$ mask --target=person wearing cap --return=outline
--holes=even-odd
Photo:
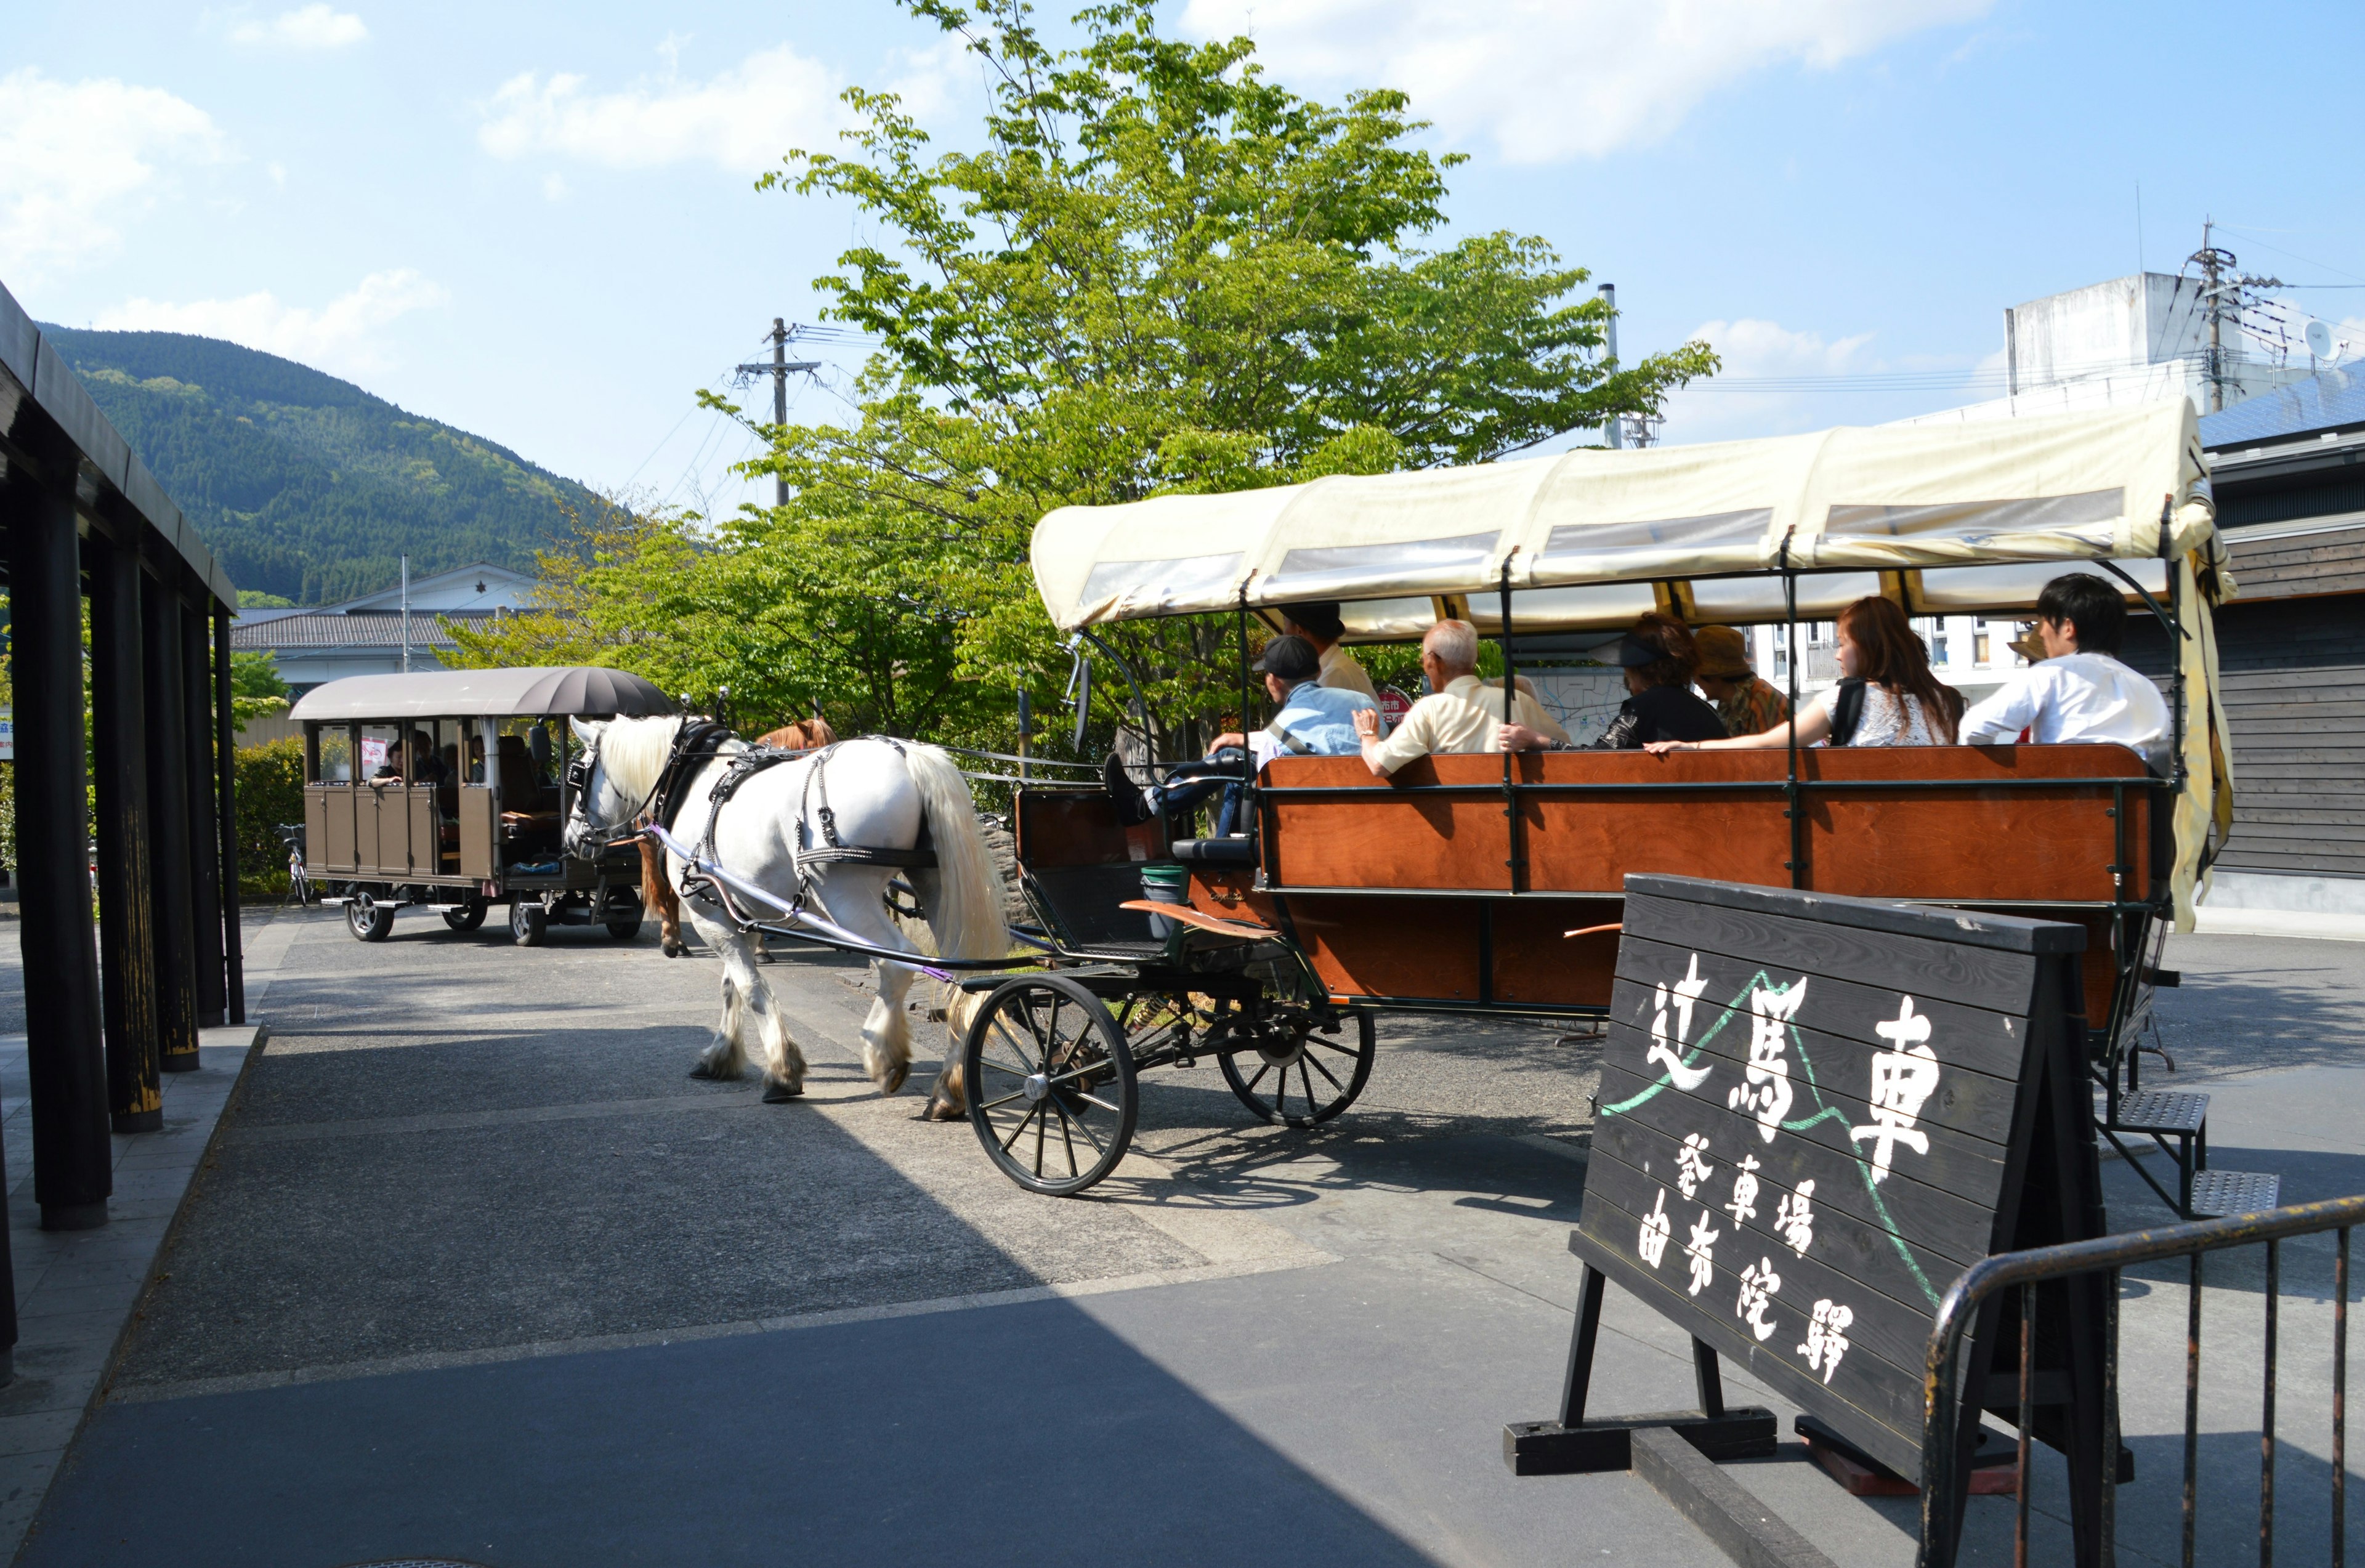
[[[1716,711],[1689,689],[1698,659],[1689,630],[1680,621],[1656,610],[1643,614],[1620,642],[1620,661],[1630,695],[1592,749],[1636,749],[1651,743],[1722,739],[1727,733]],[[1572,749],[1564,737],[1558,741],[1518,723],[1502,724],[1495,745],[1500,750]]]
[[[1367,672],[1340,642],[1344,627],[1338,601],[1308,601],[1282,606],[1285,633],[1305,639],[1319,656],[1319,681],[1325,688],[1359,693],[1377,703],[1377,691]]]
[[[1742,633],[1728,626],[1712,625],[1698,628],[1691,633],[1698,662],[1692,679],[1708,700],[1714,705],[1729,736],[1751,735],[1772,730],[1788,719],[1790,707],[1782,692],[1755,674],[1748,662],[1746,641]]]
[[[1373,700],[1359,693],[1328,688],[1319,682],[1320,660],[1310,642],[1291,633],[1271,638],[1253,666],[1279,710],[1271,723],[1251,736],[1230,731],[1216,737],[1205,760],[1174,768],[1165,781],[1138,790],[1114,752],[1104,764],[1104,783],[1126,825],[1187,812],[1221,790],[1225,796],[1216,829],[1219,835],[1234,832],[1240,804],[1243,765],[1251,757],[1259,769],[1275,755],[1351,755],[1358,747],[1355,715],[1376,711]]]
[[[2024,735],[2035,744],[2115,742],[2130,747],[2163,774],[2169,768],[2169,707],[2156,685],[2118,658],[2127,614],[2121,589],[2091,573],[2069,573],[2048,581],[2035,603],[2044,660],[2013,673],[2007,684],[1964,712],[1957,729],[1962,745],[2012,743]]]
[[[1394,732],[1382,740],[1378,711],[1355,719],[1362,756],[1374,776],[1387,777],[1419,756],[1438,753],[1469,753],[1491,750],[1508,715],[1513,728],[1565,742],[1565,733],[1529,691],[1515,691],[1508,702],[1500,683],[1483,680],[1476,672],[1477,635],[1470,622],[1451,620],[1437,622],[1423,638],[1420,664],[1432,693],[1417,700]]]

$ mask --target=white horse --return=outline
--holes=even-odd
[[[828,842],[821,815],[825,803],[840,846],[894,850],[933,846],[936,866],[902,872],[917,894],[939,957],[994,959],[1008,951],[998,872],[978,823],[966,781],[944,751],[922,744],[870,739],[846,741],[828,753],[822,779],[808,782],[822,753],[772,766],[744,780],[712,823],[713,863],[733,876],[788,901],[798,894],[795,847],[819,848]],[[712,892],[683,890],[684,861],[668,852],[664,869],[694,927],[724,963],[723,1008],[717,1036],[701,1056],[691,1076],[728,1080],[740,1078],[751,1048],[760,1053],[769,1103],[799,1095],[807,1064],[746,936],[732,923]],[[596,857],[602,842],[629,831],[668,763],[681,718],[620,719],[573,725],[586,749],[581,787],[565,836],[568,853]],[[805,906],[874,947],[910,952],[883,902],[893,868],[837,860],[808,867]],[[867,1072],[886,1095],[900,1091],[910,1071],[911,1040],[904,1006],[914,968],[884,960],[875,964],[877,994],[861,1031]],[[745,743],[734,739],[682,784],[672,833],[678,843],[695,847],[708,836],[713,787]],[[966,1114],[956,1047],[949,1050],[928,1108],[930,1116],[947,1120]]]

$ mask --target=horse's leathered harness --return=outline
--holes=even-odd
[[[835,863],[905,869],[935,868],[936,853],[924,842],[909,850],[844,845],[840,838],[827,792],[825,766],[843,741],[811,751],[753,746],[727,753],[721,746],[734,737],[727,728],[711,721],[690,721],[679,730],[650,796],[635,817],[655,822],[670,833],[689,782],[705,764],[727,758],[728,767],[708,793],[710,813],[695,854],[698,860],[715,863],[715,830],[722,810],[750,778],[773,767],[806,756],[813,761],[803,781],[791,854],[798,884],[788,918],[794,920],[810,896],[815,868]],[[765,924],[745,913],[723,885],[686,868],[680,893],[712,901],[742,932]],[[856,737],[876,741],[904,756],[904,745],[891,736]],[[808,845],[808,819],[818,823],[821,843]]]

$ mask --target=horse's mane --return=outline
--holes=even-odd
[[[685,721],[678,717],[621,718],[611,722],[600,737],[600,763],[619,791],[633,797],[646,797],[654,788],[669,756],[675,739]]]

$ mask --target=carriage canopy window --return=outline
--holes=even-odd
[[[2123,488],[2072,495],[2009,500],[1956,502],[1922,505],[1833,505],[1823,532],[1829,536],[1859,538],[1945,536],[1975,543],[2002,534],[2054,531],[2088,525],[2114,523],[2125,510]]]
[[[1242,554],[1236,553],[1163,560],[1109,561],[1097,564],[1087,577],[1080,599],[1085,606],[1118,601],[1130,615],[1154,614],[1182,604],[1198,604],[1225,596],[1241,573]]]
[[[1698,622],[1763,622],[1782,620],[1788,608],[1783,581],[1779,577],[1763,576],[1697,579],[1689,582],[1690,619]],[[1854,600],[1881,595],[1881,582],[1877,572],[1801,574],[1797,577],[1797,610],[1801,618],[1831,618]]]
[[[1689,517],[1620,522],[1564,524],[1552,528],[1542,554],[1543,565],[1552,566],[1568,557],[1593,557],[1635,553],[1658,553],[1687,546],[1729,546],[1738,538],[1754,539],[1763,535],[1773,521],[1772,508],[1760,508]]]
[[[1364,583],[1377,569],[1396,579],[1477,574],[1495,551],[1499,531],[1449,537],[1373,544],[1292,549],[1284,554],[1278,571],[1260,584],[1260,597],[1269,601],[1295,597],[1320,598],[1325,592]]]

